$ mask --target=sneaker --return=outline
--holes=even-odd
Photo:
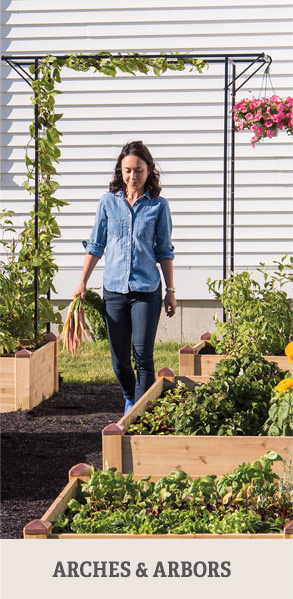
[[[127,399],[125,400],[125,404],[124,415],[132,408],[136,401],[134,397],[133,399]]]

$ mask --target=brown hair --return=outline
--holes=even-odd
[[[115,193],[121,189],[125,189],[125,185],[123,181],[122,174],[121,163],[124,158],[129,155],[132,154],[143,160],[148,166],[150,170],[145,186],[145,192],[147,188],[153,197],[158,197],[162,188],[160,182],[160,173],[156,165],[148,148],[144,145],[142,141],[134,141],[129,143],[128,143],[123,147],[116,164],[113,178],[109,185],[110,192]]]

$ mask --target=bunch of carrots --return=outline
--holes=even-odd
[[[62,335],[61,337],[63,342],[63,349],[66,349],[68,354],[70,350],[73,355],[77,353],[78,348],[80,347],[83,335],[86,339],[90,339],[86,326],[82,300],[80,295],[73,300],[69,306],[68,311],[67,318],[63,328]]]

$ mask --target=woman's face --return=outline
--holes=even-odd
[[[144,193],[145,184],[149,174],[150,170],[146,162],[134,154],[130,154],[121,160],[122,178],[124,183],[126,187],[127,194],[132,195],[138,194],[138,197]]]

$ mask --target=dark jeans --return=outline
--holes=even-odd
[[[155,379],[154,372],[153,351],[156,333],[162,305],[162,288],[161,283],[155,292],[141,292],[131,291],[126,294],[111,292],[104,288],[103,293],[106,311],[106,320],[111,349],[112,364],[116,376],[120,384],[125,400],[138,400],[153,383]],[[137,375],[136,379],[131,363],[131,341],[133,345],[133,358]]]

